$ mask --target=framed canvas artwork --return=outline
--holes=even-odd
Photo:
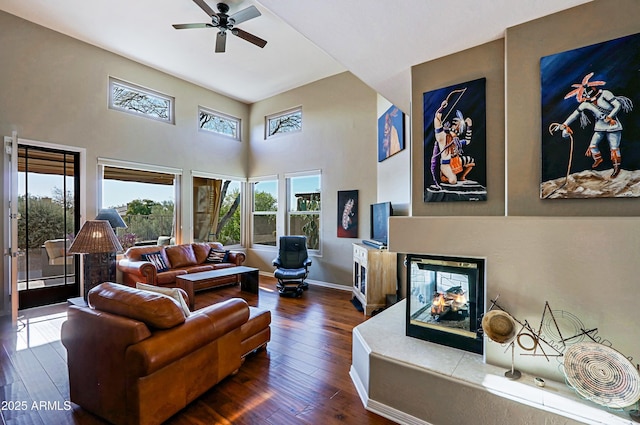
[[[485,92],[486,78],[479,79],[423,93],[424,139],[424,202],[475,201],[487,201],[486,178],[486,107]]]
[[[337,236],[347,238],[358,238],[358,190],[350,190],[348,191],[338,191],[338,205],[337,228]]]
[[[541,88],[542,154],[542,169],[540,187],[540,199],[640,197],[640,115],[636,110],[640,88],[640,33],[616,39],[543,57],[540,61]]]
[[[391,106],[378,120],[378,162],[381,162],[404,149],[404,114],[397,106]]]

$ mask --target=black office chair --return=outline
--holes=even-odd
[[[306,241],[306,236],[280,236],[279,254],[277,258],[273,260],[273,264],[276,268],[274,275],[278,280],[277,287],[278,291],[281,296],[288,296],[297,297],[301,296],[304,290],[308,289],[308,285],[305,281],[308,275],[308,267],[313,263],[308,257]]]

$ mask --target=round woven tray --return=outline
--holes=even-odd
[[[482,327],[485,334],[493,341],[499,343],[509,343],[515,338],[517,331],[515,321],[507,312],[499,310],[492,310],[484,315],[482,322]]]
[[[564,352],[564,373],[568,383],[579,395],[600,405],[612,408],[623,408],[631,405],[640,399],[640,374],[633,364],[619,352],[609,347],[593,342],[583,342],[571,346]]]

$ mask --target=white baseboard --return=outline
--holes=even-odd
[[[430,423],[388,406],[370,399],[365,408],[370,411],[400,424],[407,425],[434,425]]]
[[[360,398],[365,408],[370,411],[395,422],[399,424],[414,425],[432,425],[431,423],[427,422],[391,407],[368,398],[367,392],[356,370],[352,365],[349,372],[350,376]]]

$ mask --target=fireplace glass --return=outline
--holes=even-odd
[[[407,268],[406,335],[480,354],[483,354],[483,344],[481,320],[484,309],[485,259],[408,254],[406,262]]]

